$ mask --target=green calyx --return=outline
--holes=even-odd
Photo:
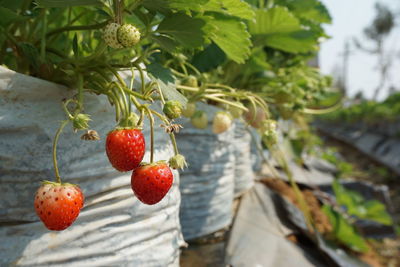
[[[155,166],[163,164],[164,165],[168,165],[166,160],[161,160],[156,162],[150,163],[146,162],[142,162],[138,165],[141,167],[148,167]]]
[[[56,182],[45,180],[41,182],[42,185],[46,185],[59,186],[77,186],[79,185],[68,183],[62,183]]]
[[[73,127],[75,132],[79,130],[85,130],[89,128],[89,121],[91,121],[90,116],[86,114],[80,113],[72,117]]]
[[[184,156],[180,154],[178,154],[170,158],[169,163],[170,167],[174,169],[185,169],[183,168],[187,167],[187,163]]]
[[[115,131],[126,130],[140,130],[140,132],[143,128],[139,126],[128,126],[126,127],[122,126],[118,126],[116,127],[108,133]]]
[[[167,101],[164,106],[163,109],[164,114],[170,119],[173,119],[178,118],[182,115],[183,107],[181,103],[177,101]]]

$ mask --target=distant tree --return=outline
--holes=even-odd
[[[380,75],[380,79],[378,85],[375,90],[373,97],[375,101],[385,84],[388,78],[388,72],[389,68],[392,64],[394,56],[386,53],[385,48],[385,44],[389,35],[395,26],[395,19],[394,15],[390,9],[385,5],[380,3],[376,3],[375,6],[376,11],[376,15],[372,22],[369,26],[364,29],[364,33],[365,37],[373,43],[373,47],[369,48],[365,47],[361,42],[355,39],[356,47],[360,49],[365,52],[375,55],[378,57],[376,68],[378,69]]]

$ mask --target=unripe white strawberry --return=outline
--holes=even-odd
[[[213,120],[213,131],[215,134],[219,134],[224,132],[230,128],[232,124],[232,118],[230,114],[226,112],[220,111],[221,112],[217,112]]]
[[[196,110],[196,104],[191,102],[188,102],[185,109],[183,109],[182,113],[185,117],[189,118],[193,116]]]
[[[208,118],[207,114],[203,111],[199,110],[197,110],[191,118],[191,122],[194,127],[200,129],[206,129],[208,125]]]
[[[109,23],[103,30],[103,38],[107,45],[113,48],[123,48],[123,46],[118,40],[117,34],[118,30],[121,26],[120,24],[114,23]]]
[[[130,24],[125,24],[121,26],[120,26],[117,32],[117,36],[119,43],[125,47],[131,47],[137,44],[140,40],[140,33],[138,29],[134,26]]]

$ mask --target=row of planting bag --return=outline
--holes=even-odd
[[[379,131],[373,131],[368,128],[364,128],[359,125],[340,125],[321,122],[317,122],[317,128],[327,135],[342,141],[356,148],[376,161],[386,166],[400,176],[400,140],[399,136],[393,136],[391,137]]]
[[[234,198],[252,187],[254,175],[252,168],[253,162],[257,157],[251,154],[251,138],[244,125],[238,122],[229,130],[219,135],[213,134],[210,129],[202,130],[194,129],[186,119],[179,122],[184,127],[177,137],[180,152],[186,156],[189,167],[180,173],[174,171],[174,183],[169,193],[161,202],[153,206],[144,205],[134,197],[130,185],[130,173],[121,173],[114,170],[109,163],[104,151],[105,136],[114,126],[114,112],[106,98],[87,94],[85,98],[86,113],[91,115],[91,125],[102,137],[101,141],[93,142],[81,141],[79,135],[68,129],[61,135],[58,150],[58,159],[62,178],[67,182],[79,184],[85,195],[85,206],[74,225],[61,232],[49,232],[38,219],[33,208],[33,197],[42,180],[52,180],[54,176],[51,153],[53,137],[60,122],[65,118],[61,106],[61,100],[74,94],[66,88],[49,82],[16,73],[0,66],[0,190],[2,194],[0,201],[0,266],[178,266],[180,250],[187,240],[210,234],[229,225],[232,219],[232,203]],[[155,160],[166,160],[174,153],[168,137],[160,127],[155,134]],[[206,111],[211,119],[218,109],[201,103],[197,108]],[[149,127],[145,125],[143,132],[146,139],[150,138]],[[150,160],[148,150],[143,161]],[[162,109],[154,104],[153,109]]]

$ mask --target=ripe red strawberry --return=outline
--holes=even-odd
[[[114,168],[121,172],[128,171],[132,170],[138,166],[142,160],[145,152],[145,140],[142,131],[138,129],[116,129],[108,133],[106,141],[106,153],[110,162]]]
[[[75,220],[77,218],[84,203],[84,197],[79,187],[75,185],[64,183],[63,184],[59,183],[45,181],[39,188],[36,193],[34,201],[34,206],[37,214],[40,219],[49,230],[61,231],[69,227]]]
[[[133,171],[131,179],[131,186],[134,193],[138,199],[142,202],[146,204],[151,205],[155,204],[162,200],[168,192],[172,185],[173,181],[173,175],[171,170],[165,162],[162,161],[151,164],[141,165]]]

